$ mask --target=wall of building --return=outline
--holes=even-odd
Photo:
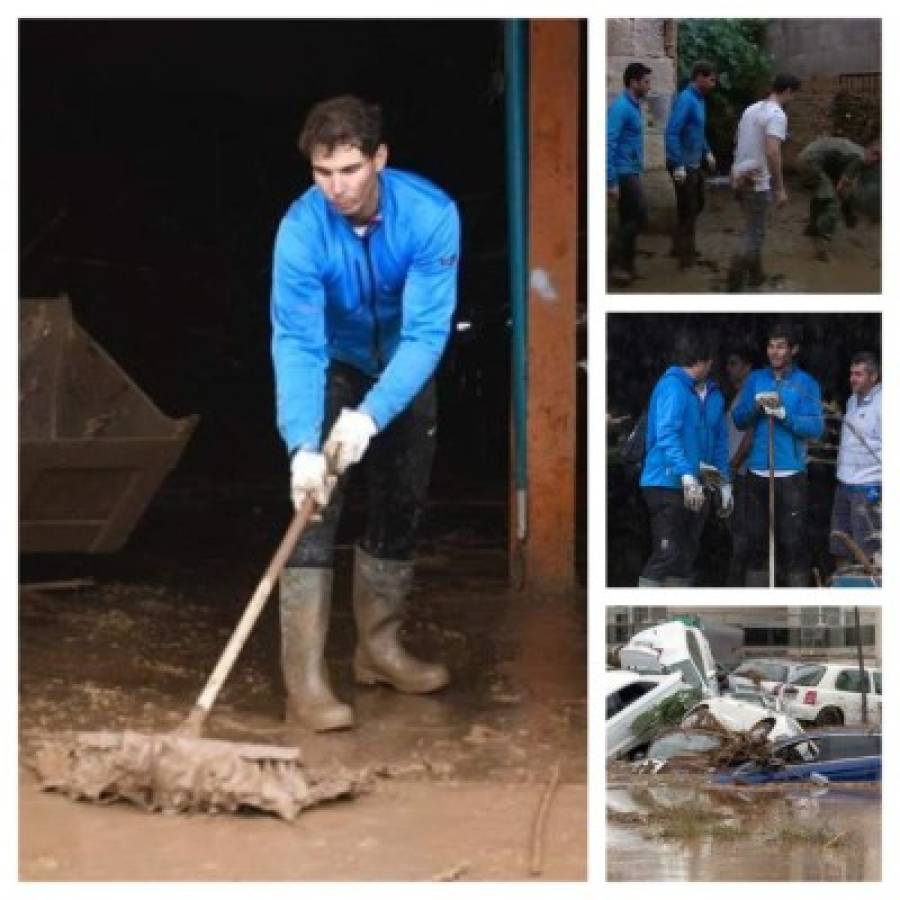
[[[762,656],[820,659],[854,659],[857,647],[852,642],[853,606],[812,607],[764,606],[705,607],[671,605],[664,607],[635,607],[607,606],[607,638],[610,645],[623,643],[625,634],[632,634],[658,622],[669,620],[676,616],[692,615],[713,623],[738,626],[745,630],[744,658]],[[881,616],[879,607],[860,607],[860,623],[864,639],[863,650],[866,660],[880,663],[882,648]]]
[[[645,124],[645,169],[643,185],[649,208],[650,230],[670,230],[674,213],[674,194],[669,177],[665,169],[664,130],[677,82],[676,69],[677,30],[675,20],[662,18],[630,19],[607,19],[607,44],[606,79],[607,107],[623,89],[623,72],[630,62],[642,62],[651,69],[651,91],[643,105]]]
[[[881,19],[783,19],[773,21],[767,26],[766,47],[773,55],[775,72],[789,72],[801,78],[803,83],[789,110],[789,140],[785,146],[785,169],[794,170],[797,155],[807,143],[822,135],[833,134],[846,137],[861,143],[880,132],[881,80]]]

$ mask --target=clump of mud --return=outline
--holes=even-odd
[[[300,750],[184,737],[177,735],[148,735],[126,731],[118,734],[107,732],[62,734],[44,740],[35,754],[33,766],[43,790],[60,792],[74,800],[86,800],[104,804],[124,800],[154,812],[198,812],[212,814],[257,810],[271,813],[292,822],[303,810],[329,800],[355,796],[371,787],[369,775],[340,768],[332,770],[312,770],[301,763]]]

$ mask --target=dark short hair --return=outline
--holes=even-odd
[[[337,147],[346,145],[357,148],[366,156],[372,157],[382,142],[382,117],[379,105],[367,103],[352,95],[344,95],[317,103],[308,113],[298,140],[298,145],[302,153],[309,158],[316,147],[323,146],[330,152]]]
[[[871,373],[880,376],[880,365],[876,356],[870,351],[858,351],[851,357],[851,366],[860,365],[865,365]]]
[[[688,367],[700,362],[711,360],[715,357],[714,343],[709,334],[698,331],[682,331],[675,335],[672,358],[676,365]]]
[[[790,321],[784,320],[775,320],[770,325],[767,331],[767,341],[778,339],[785,339],[791,347],[798,346],[801,341],[801,336],[800,329]]]
[[[747,342],[740,342],[729,347],[725,357],[736,356],[744,362],[752,365],[754,360],[754,351]]]
[[[780,73],[775,76],[772,85],[772,91],[775,93],[781,93],[787,90],[791,90],[795,92],[799,90],[801,86],[801,82],[799,78],[791,74],[785,73]]]
[[[639,80],[653,71],[650,68],[639,62],[632,62],[624,69],[623,81],[626,88],[630,86],[631,81],[635,80]]]
[[[716,73],[716,69],[713,63],[706,60],[698,60],[693,65],[691,71],[691,80],[695,79],[699,76],[709,76]]]

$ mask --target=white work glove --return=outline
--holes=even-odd
[[[672,171],[672,177],[674,181],[680,184],[686,180],[687,175],[686,170],[684,166],[679,166]]]
[[[330,485],[328,477],[326,459],[322,453],[301,450],[296,452],[291,461],[291,496],[295,509],[299,509],[307,496],[311,496],[318,507],[323,507],[327,504],[330,491]]]
[[[708,151],[705,156],[705,161],[707,166],[710,171],[714,172],[716,169],[716,159],[714,155],[711,151]]]
[[[732,484],[727,482],[722,484],[720,488],[721,502],[721,506],[719,513],[719,518],[726,518],[730,516],[733,511],[734,504]]]
[[[782,420],[786,418],[786,411],[777,392],[761,392],[756,394],[754,398],[757,408],[763,413]]]
[[[349,466],[358,463],[364,454],[371,439],[377,431],[375,423],[368,414],[355,410],[343,408],[324,445],[324,453],[331,460],[338,475],[343,474]]]
[[[703,488],[699,480],[694,476],[690,474],[686,474],[682,476],[682,481],[684,500],[684,504],[687,509],[694,512],[699,512],[702,508],[704,501],[704,493]]]

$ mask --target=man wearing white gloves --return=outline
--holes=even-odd
[[[354,721],[351,708],[332,694],[324,659],[332,591],[334,539],[340,517],[346,470],[364,460],[369,494],[366,531],[355,551],[353,605],[358,635],[353,674],[360,684],[384,683],[404,692],[423,693],[442,689],[450,680],[446,666],[419,661],[405,650],[398,639],[413,575],[413,554],[418,524],[426,497],[436,440],[435,371],[449,336],[455,304],[460,243],[458,209],[447,195],[422,177],[386,167],[387,147],[382,141],[379,108],[347,95],[317,104],[307,116],[298,143],[311,164],[314,185],[293,203],[280,224],[275,246],[271,304],[278,426],[291,458],[291,495],[295,506],[310,496],[318,506],[318,518],[302,536],[281,577],[282,666],[288,694],[287,720],[316,731],[350,727]]]
[[[809,583],[810,567],[808,539],[807,443],[812,439],[820,438],[824,430],[820,385],[814,378],[795,364],[800,345],[799,335],[789,323],[777,320],[769,329],[767,344],[769,368],[754,370],[747,378],[732,412],[733,421],[738,428],[752,433],[752,442],[747,461],[749,484],[747,525],[749,546],[746,586],[768,586],[768,535],[770,526],[775,528],[779,563],[788,587],[806,587]],[[768,491],[770,478],[775,480],[775,523],[769,523]],[[774,422],[773,442],[774,460],[769,459],[769,419]]]
[[[724,469],[718,473],[726,485],[723,495],[723,509],[730,510],[731,496],[724,422],[714,422],[716,415],[723,417],[724,402],[707,402],[711,395],[707,381],[713,362],[712,342],[706,337],[687,333],[677,336],[673,362],[654,387],[648,408],[645,455],[640,484],[650,515],[652,548],[638,582],[639,587],[680,587],[690,585],[708,504],[700,478],[702,461],[709,448],[708,439],[714,432],[718,446],[714,455]]]
[[[703,165],[713,174],[716,169],[716,161],[706,138],[706,97],[716,86],[717,78],[714,66],[709,62],[697,61],[692,68],[690,82],[675,100],[665,131],[666,166],[672,179],[676,194],[677,218],[671,254],[678,259],[681,270],[693,266],[699,257],[696,247],[696,222],[705,204]]]

